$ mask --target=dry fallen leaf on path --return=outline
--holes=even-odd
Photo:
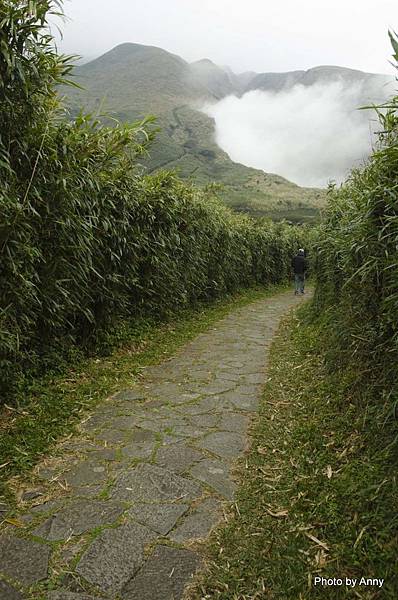
[[[316,554],[314,561],[315,566],[319,567],[323,567],[326,565],[328,556],[324,549],[322,547]]]
[[[12,518],[7,518],[3,521],[5,522],[19,528],[25,527],[25,523],[22,522]]]
[[[327,551],[329,551],[329,547],[323,542],[311,534],[307,532],[304,532],[304,535],[309,538],[309,539],[323,548]]]
[[[358,545],[364,534],[367,528],[367,526],[366,526],[362,528],[361,531],[356,540],[353,547],[355,549]]]
[[[267,509],[267,513],[276,518],[286,518],[288,515],[288,510],[283,510],[276,512],[270,511],[272,510]]]

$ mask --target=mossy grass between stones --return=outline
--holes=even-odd
[[[82,359],[58,374],[51,373],[46,377],[31,381],[19,401],[19,410],[4,409],[0,419],[0,499],[12,505],[14,495],[7,484],[10,477],[17,476],[27,472],[48,452],[52,449],[60,438],[73,432],[77,423],[101,401],[111,394],[132,386],[138,380],[142,367],[156,364],[169,357],[180,347],[208,328],[233,310],[281,291],[284,287],[272,286],[268,288],[259,287],[247,289],[224,299],[201,305],[194,309],[181,311],[165,323],[147,320],[123,325],[123,331],[115,331],[112,355]],[[19,484],[13,487],[14,493]]]

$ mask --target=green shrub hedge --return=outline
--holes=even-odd
[[[231,212],[217,200],[212,189],[200,190],[182,183],[174,174],[164,172],[152,177],[144,177],[136,167],[136,157],[144,152],[151,137],[147,122],[108,128],[89,116],[80,115],[73,122],[67,119],[55,89],[71,72],[70,60],[54,51],[52,39],[43,28],[49,15],[59,3],[48,0],[13,2],[9,0],[0,6],[0,199],[1,209],[0,232],[0,392],[3,399],[8,399],[16,393],[27,371],[45,365],[48,355],[62,355],[64,348],[86,345],[99,330],[109,329],[117,319],[150,313],[159,315],[254,284],[283,282],[289,274],[291,253],[296,249],[301,231],[286,225],[254,220]]]
[[[394,97],[379,111],[380,129],[378,142],[370,159],[363,168],[352,171],[347,181],[339,188],[330,188],[328,204],[315,246],[315,261],[314,266],[317,282],[314,306],[315,313],[324,320],[328,355],[331,365],[354,365],[358,376],[358,383],[364,379],[378,388],[384,394],[392,392],[398,382],[398,147],[398,97]],[[391,35],[396,59],[398,62],[398,41]]]

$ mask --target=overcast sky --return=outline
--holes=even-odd
[[[221,65],[228,65],[236,71],[254,70],[258,72],[304,69],[319,65],[330,64],[355,68],[372,72],[391,73],[392,69],[388,63],[391,53],[387,35],[388,28],[398,30],[398,0],[277,0],[144,0],[65,0],[64,9],[70,20],[63,25],[64,36],[60,49],[68,53],[77,53],[87,57],[94,57],[123,42],[133,42],[158,46],[175,53],[190,61],[206,57]]]

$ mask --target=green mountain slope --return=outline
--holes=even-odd
[[[228,95],[236,93],[237,82],[233,74],[228,72],[215,64],[208,59],[204,59],[190,64],[190,69],[193,81],[200,82],[215,98],[220,99]]]
[[[66,88],[61,91],[67,95],[72,112],[77,113],[81,108],[99,114],[106,113],[122,121],[133,121],[150,114],[155,115],[160,131],[151,150],[151,156],[143,163],[149,173],[159,168],[176,169],[182,177],[194,179],[199,185],[215,181],[225,185],[222,195],[225,202],[236,209],[258,215],[289,216],[292,220],[313,218],[324,201],[324,191],[311,188],[302,188],[277,175],[267,173],[235,163],[216,145],[214,120],[199,110],[206,103],[215,102],[229,94],[239,95],[252,88],[253,83],[259,76],[253,73],[234,75],[229,69],[219,67],[207,59],[190,64],[179,57],[159,48],[128,43],[120,45],[98,58],[75,69],[75,80],[83,89]]]
[[[385,100],[385,94],[382,92],[385,86],[392,83],[392,77],[384,75],[363,72],[358,70],[334,66],[318,66],[305,71],[302,70],[282,73],[265,73],[257,74],[249,80],[245,88],[245,92],[257,90],[270,91],[275,92],[289,89],[296,85],[310,86],[317,84],[337,82],[341,82],[345,84],[357,84],[359,101],[365,103],[368,101],[375,102],[381,102]]]

